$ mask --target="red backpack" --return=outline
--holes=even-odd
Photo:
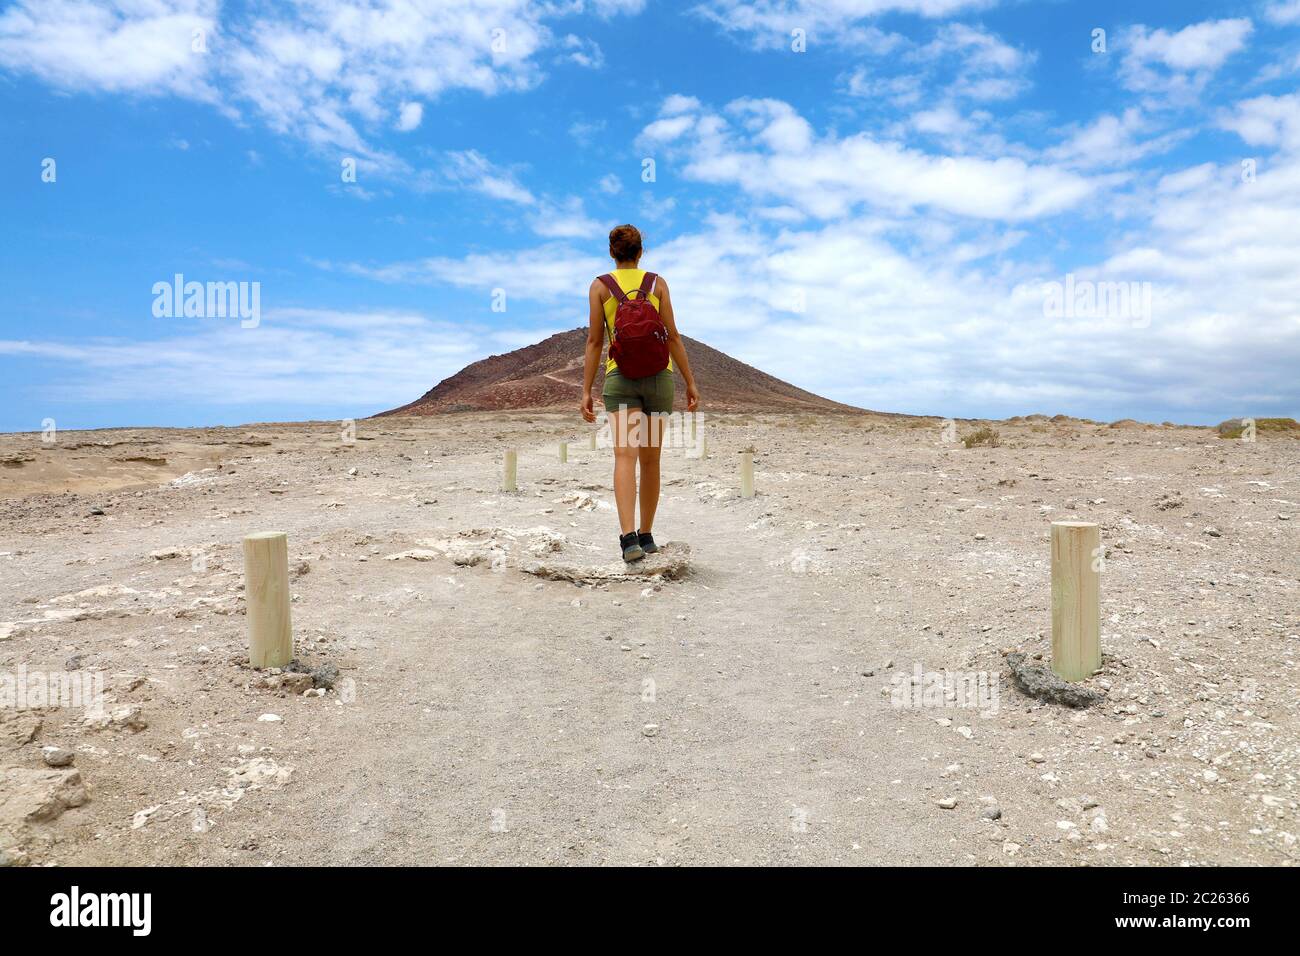
[[[624,292],[616,279],[610,273],[599,277],[618,302],[609,354],[624,377],[636,379],[657,375],[669,366],[668,332],[658,311],[648,299],[657,279],[657,274],[646,272],[638,291],[641,297],[634,299]]]

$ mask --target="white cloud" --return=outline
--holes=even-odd
[[[945,137],[970,135],[976,127],[973,122],[959,113],[951,104],[944,104],[932,109],[919,111],[913,114],[910,119],[913,127],[920,132],[936,134]]]
[[[661,107],[661,115],[670,116],[697,111],[702,107],[700,102],[696,97],[677,94],[670,94],[664,101]]]
[[[1148,62],[1158,62],[1175,71],[1217,70],[1230,55],[1244,47],[1246,38],[1253,29],[1249,19],[1225,19],[1216,21],[1207,21],[1188,26],[1174,33],[1161,29],[1150,31],[1144,26],[1134,27],[1128,38],[1128,52],[1135,59]]]
[[[416,101],[431,101],[449,89],[467,89],[487,95],[532,88],[543,79],[538,55],[554,45],[563,58],[594,68],[601,64],[600,50],[590,39],[571,32],[557,38],[548,23],[591,11],[601,17],[640,12],[643,0],[616,0],[539,4],[523,0],[338,0],[256,5],[249,9],[220,5],[219,0],[18,0],[0,15],[0,68],[32,74],[61,90],[168,94],[214,103],[232,118],[250,113],[275,132],[300,139],[315,148],[357,156],[369,171],[409,175],[409,165],[369,143],[366,130],[400,111],[397,129],[414,129]],[[206,53],[193,50],[197,30]]]
[[[618,15],[635,15],[645,10],[646,0],[593,0],[588,4],[583,4],[581,0],[577,0],[577,6],[581,9],[585,9],[589,6],[594,13],[603,18],[608,18]]]
[[[444,175],[451,181],[461,187],[476,191],[495,199],[525,205],[534,205],[537,201],[531,192],[507,172],[497,167],[481,154],[474,150],[447,152],[442,168]]]
[[[1219,125],[1236,133],[1244,141],[1251,146],[1279,147],[1291,151],[1300,151],[1300,94],[1291,94],[1283,96],[1262,96],[1240,102],[1232,109],[1220,112]]]
[[[485,341],[495,333],[464,324],[435,321],[417,313],[280,309],[267,311],[258,327],[249,330],[224,320],[175,320],[175,329],[154,339],[142,341],[99,340],[71,343],[0,340],[0,355],[24,356],[68,364],[72,370],[65,378],[53,377],[43,390],[50,399],[94,403],[151,401],[200,404],[213,407],[239,405],[352,406],[359,414],[405,404],[467,363],[481,357]],[[284,383],[293,382],[291,398]]]
[[[887,101],[893,106],[900,109],[910,108],[920,102],[926,91],[925,78],[918,72],[910,72],[893,76],[876,76],[866,67],[858,67],[849,75],[841,78],[841,84],[849,95],[866,99]]]
[[[1071,127],[1069,137],[1058,146],[1048,149],[1044,154],[1047,159],[1078,168],[1095,168],[1128,166],[1151,156],[1167,152],[1191,134],[1186,130],[1161,133],[1154,128],[1154,123],[1139,108],[1129,108],[1119,115],[1103,114],[1090,123]]]
[[[0,64],[10,69],[34,73],[59,87],[75,89],[89,88],[132,93],[169,93],[210,101],[215,95],[209,84],[210,56],[196,51],[196,34],[209,50],[218,42],[217,29],[218,0],[155,0],[151,2],[76,0],[20,0],[0,14]]]
[[[1220,170],[1214,163],[1204,163],[1195,166],[1162,176],[1157,184],[1157,192],[1163,194],[1176,194],[1207,188]]]
[[[729,104],[726,112],[739,121],[739,131],[719,115],[703,112],[682,114],[650,123],[639,140],[646,145],[670,146],[684,152],[683,176],[702,182],[734,185],[752,197],[791,206],[822,218],[840,218],[865,205],[900,214],[922,208],[971,217],[1014,221],[1050,215],[1077,205],[1095,190],[1092,181],[1066,169],[1007,156],[992,159],[935,155],[863,133],[841,137],[830,134],[820,136],[787,104],[773,100],[740,99]]]
[[[609,227],[602,223],[588,217],[584,211],[582,201],[574,196],[562,202],[542,202],[530,221],[531,228],[537,235],[548,238],[591,238],[603,234]]]
[[[565,36],[561,42],[561,46],[565,52],[562,58],[579,66],[592,69],[599,69],[604,65],[605,61],[603,52],[598,44],[589,39],[570,34]]]
[[[495,200],[525,207],[529,210],[526,222],[537,235],[548,238],[587,238],[600,234],[605,226],[585,214],[582,200],[577,197],[555,198],[535,195],[510,172],[494,164],[476,150],[445,152],[439,166],[443,182],[455,188],[476,192]]]
[[[1215,420],[1261,407],[1291,415],[1297,399],[1294,371],[1300,364],[1300,273],[1294,269],[1294,250],[1300,247],[1300,164],[1290,164],[1247,186],[1232,167],[1194,173],[1153,205],[1151,227],[1131,232],[1109,257],[1097,262],[1079,261],[1069,269],[1083,280],[1152,282],[1154,303],[1149,327],[1115,320],[1046,320],[1043,315],[1043,282],[1064,280],[1061,271],[1004,261],[998,249],[978,265],[955,254],[965,243],[944,241],[908,254],[886,238],[890,230],[868,220],[852,220],[799,231],[762,234],[733,219],[673,245],[653,261],[672,283],[685,334],[728,342],[730,351],[766,370],[871,407],[955,414],[1003,408],[1004,414],[1109,409],[1116,418],[1139,406],[1182,410],[1182,420]],[[708,307],[709,291],[719,284],[755,292],[727,316]],[[789,310],[796,289],[804,295],[805,312]],[[994,233],[993,243],[1009,250],[1009,236]]]
[[[920,60],[941,60],[953,57],[959,58],[966,71],[975,74],[1015,74],[1034,61],[1033,56],[1007,43],[995,35],[982,29],[958,23],[943,26],[932,41],[916,50],[911,57]]]
[[[387,0],[371,4],[354,1],[267,8],[253,19],[230,27],[237,40],[223,60],[223,88],[229,100],[238,105],[249,103],[260,118],[276,132],[302,139],[320,149],[345,149],[366,160],[376,172],[406,174],[407,164],[372,147],[357,126],[380,123],[399,103],[433,99],[448,89],[461,88],[489,95],[534,87],[542,78],[534,57],[550,39],[539,12],[521,0],[446,0],[437,4],[416,5]]]
[[[883,99],[898,109],[914,108],[928,96],[942,101],[939,108],[955,99],[988,102],[1007,100],[1017,96],[1030,86],[1029,72],[1036,60],[1036,55],[1009,44],[984,28],[957,23],[941,25],[928,42],[918,43],[902,38],[890,49],[876,52],[872,64],[859,66],[839,81],[849,95],[877,100]]]
[[[411,131],[419,127],[423,118],[423,105],[418,102],[406,102],[401,105],[397,125],[397,129],[401,131]]]
[[[695,125],[695,116],[680,114],[663,117],[654,121],[645,128],[640,135],[640,141],[653,145],[670,142],[679,138]]]
[[[1172,33],[1164,29],[1152,30],[1143,25],[1132,26],[1122,33],[1120,77],[1125,86],[1134,91],[1165,95],[1175,102],[1186,103],[1198,96],[1214,73],[1235,53],[1243,49],[1254,27],[1249,19],[1238,18],[1207,21],[1190,25]]]
[[[1300,23],[1300,0],[1276,0],[1265,7],[1264,15],[1266,19],[1275,24],[1288,25]]]
[[[752,135],[757,142],[775,152],[786,153],[801,153],[807,151],[812,144],[814,136],[811,126],[787,103],[773,99],[755,99],[745,98],[734,101],[728,105],[728,109]]]
[[[676,197],[657,194],[653,189],[647,188],[641,192],[637,206],[637,216],[640,220],[652,222],[661,227],[667,227],[671,222],[678,205]],[[649,246],[650,241],[646,237],[643,227],[643,245]]]
[[[608,260],[593,254],[580,252],[565,244],[548,244],[536,249],[519,252],[504,250],[498,253],[473,253],[460,258],[438,257],[379,265],[367,265],[359,263],[314,263],[320,267],[363,277],[386,283],[433,284],[478,290],[486,294],[497,288],[505,288],[509,297],[529,301],[554,301],[577,295],[585,301],[585,292],[593,277],[607,265]]]
[[[866,22],[876,17],[891,14],[909,14],[929,18],[945,17],[955,13],[992,7],[996,0],[808,0],[706,0],[693,9],[696,14],[714,23],[725,32],[740,34],[756,48],[789,48],[792,30],[804,30],[810,44],[824,44],[885,52],[902,40],[899,35],[885,32]]]
[[[606,128],[605,120],[596,120],[590,121],[580,120],[572,123],[568,130],[570,136],[580,145],[589,147],[596,143]]]
[[[1300,73],[1300,52],[1289,51],[1279,59],[1266,64],[1259,70],[1254,79],[1254,84],[1267,84],[1295,73]]]
[[[805,213],[790,206],[780,205],[782,206],[759,206],[754,209],[754,215],[761,219],[779,223],[792,224],[801,223],[808,218]]]

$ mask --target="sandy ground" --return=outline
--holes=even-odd
[[[937,420],[731,416],[708,419],[710,458],[665,452],[665,493],[655,531],[686,575],[599,580],[617,569],[608,450],[589,451],[575,417],[478,414],[358,423],[356,443],[343,443],[337,422],[181,431],[145,430],[0,436],[0,673],[36,669],[102,676],[109,702],[99,722],[75,708],[0,709],[0,862],[40,864],[1131,864],[1291,864],[1297,861],[1300,441],[1221,441],[1208,429],[1041,422],[999,423],[1000,448],[947,443]],[[1097,520],[1109,553],[1103,577],[1104,669],[1086,684],[1105,693],[1102,704],[1078,712],[1026,698],[1010,686],[1003,653],[1050,651],[1049,522]],[[272,528],[289,533],[298,657],[308,666],[335,665],[340,677],[325,693],[247,668],[240,537]],[[999,680],[992,705],[899,707],[899,686],[915,669],[985,673]],[[757,497],[738,497],[737,451],[755,447]],[[519,448],[519,492],[498,491],[502,450]],[[595,576],[589,586],[537,576],[557,568]],[[45,746],[71,752],[71,767],[45,768]],[[554,443],[566,437],[578,443],[560,465]]]

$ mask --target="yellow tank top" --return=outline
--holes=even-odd
[[[639,289],[647,270],[635,269],[615,269],[610,272],[624,292],[628,294]],[[614,324],[618,301],[612,294],[603,302],[606,332],[606,345],[613,341],[614,334]],[[617,365],[616,360],[607,357],[606,374],[616,369]],[[652,292],[648,298],[656,310],[660,309],[660,299]],[[670,357],[667,371],[673,371],[673,365]]]

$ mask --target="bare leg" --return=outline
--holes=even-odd
[[[636,471],[642,414],[641,409],[622,409],[609,413],[614,445],[614,489],[621,533],[626,534],[636,530],[634,523],[637,492],[636,483]]]
[[[638,450],[640,470],[640,486],[639,490],[640,520],[639,530],[647,533],[651,532],[659,501],[661,480],[660,461],[663,444],[663,421],[653,416],[647,416],[648,439]]]

